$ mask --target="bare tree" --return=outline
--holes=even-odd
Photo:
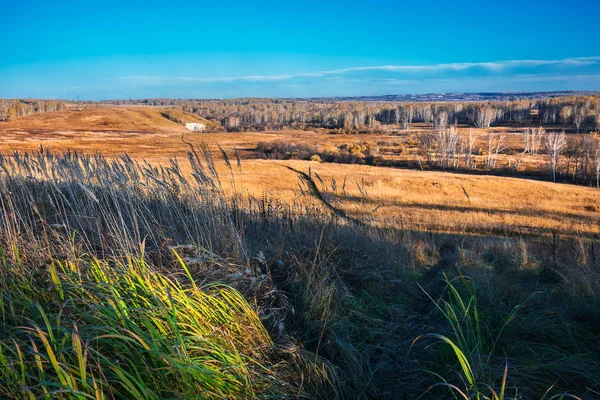
[[[559,116],[561,121],[565,124],[565,128],[567,124],[572,115],[573,110],[571,106],[563,106],[560,111],[560,112]]]
[[[588,171],[590,168],[590,162],[593,157],[594,147],[594,137],[592,133],[582,135],[578,148],[580,155],[580,161],[579,176],[585,184],[588,179]]]
[[[473,155],[474,146],[475,146],[476,137],[472,128],[470,128],[468,136],[462,141],[464,145],[464,164],[465,168],[470,169],[475,169],[476,165],[475,159]]]
[[[575,107],[573,118],[574,123],[576,127],[577,133],[579,133],[579,130],[582,123],[585,119],[586,115],[586,111],[584,106],[583,105],[579,105]]]
[[[428,164],[431,166],[433,161],[433,157],[435,153],[436,138],[435,138],[434,134],[430,133],[419,134],[419,142],[421,151],[424,153]]]
[[[448,115],[447,111],[443,110],[439,110],[436,114],[435,119],[435,125],[438,130],[443,130],[447,127],[448,121]]]
[[[499,153],[505,150],[507,146],[505,145],[506,133],[505,131],[498,133],[496,138],[495,155],[493,162],[493,165],[494,169],[497,165],[497,164]]]
[[[520,164],[522,160],[526,153],[531,152],[533,138],[537,133],[535,128],[526,130],[522,133],[523,143],[523,150],[516,162],[514,168],[517,172],[519,170]]]
[[[458,148],[461,140],[459,133],[453,125],[449,128],[440,130],[436,133],[427,133],[419,136],[420,146],[421,151],[425,156],[429,165],[436,165],[444,169],[452,167],[457,169],[458,165]]]
[[[593,164],[595,165],[596,187],[600,189],[600,136],[598,133],[594,133],[592,139],[592,146]]]
[[[448,147],[447,134],[446,130],[439,130],[436,136],[436,145],[435,145],[437,152],[438,160],[438,164],[445,170],[447,163],[448,151]]]
[[[446,139],[447,145],[446,143],[447,155],[447,163],[449,167],[458,168],[458,161],[457,152],[461,137],[457,129],[453,126],[449,127],[447,130]]]
[[[541,127],[537,127],[539,128],[532,128],[530,132],[530,152],[535,155],[539,153],[538,152],[542,144],[542,140],[545,136],[545,130]]]
[[[487,145],[486,170],[489,170],[496,167],[498,158],[500,152],[506,149],[505,143],[506,133],[504,132],[499,133],[491,131],[488,132]]]
[[[412,117],[410,114],[412,113],[412,106],[403,106],[399,108],[400,114],[401,115],[399,115],[401,123],[402,128],[406,130],[408,130],[408,125]]]
[[[600,112],[596,114],[594,120],[596,131],[600,131]]]
[[[487,141],[487,154],[485,163],[486,169],[487,170],[491,169],[491,159],[494,145],[494,141],[495,137],[494,136],[494,132],[490,131],[488,132]]]
[[[496,110],[491,107],[487,106],[479,107],[475,108],[474,122],[476,127],[483,128],[489,128],[492,123],[496,117]]]
[[[403,110],[402,111],[402,107],[398,107],[397,109],[393,110],[394,112],[394,122],[395,124],[399,124],[400,120],[400,116]]]
[[[553,132],[545,134],[546,144],[546,149],[550,159],[552,172],[552,176],[553,182],[556,182],[556,173],[559,160],[562,152],[566,144],[566,139],[564,130],[563,132]]]
[[[426,104],[421,109],[421,116],[423,120],[423,122],[428,123],[430,123],[432,120],[432,111],[431,106],[430,106]]]

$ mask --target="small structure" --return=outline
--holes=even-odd
[[[185,127],[189,130],[197,132],[204,132],[206,128],[206,125],[202,123],[185,123]]]

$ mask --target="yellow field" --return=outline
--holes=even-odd
[[[297,199],[315,201],[314,196],[301,181],[299,172],[309,173],[326,201],[349,215],[373,224],[422,230],[492,234],[524,234],[555,233],[587,236],[600,234],[600,191],[591,188],[512,178],[398,169],[360,165],[335,164],[293,160],[285,161],[252,159],[253,150],[259,142],[280,141],[318,145],[364,142],[394,143],[399,137],[390,135],[330,135],[322,132],[286,131],[273,132],[197,134],[188,131],[180,125],[161,117],[160,108],[140,107],[100,107],[83,110],[72,110],[28,116],[0,124],[0,152],[7,155],[14,151],[37,151],[41,146],[58,151],[75,150],[112,156],[127,153],[136,159],[164,165],[175,155],[181,160],[190,148],[182,139],[198,148],[205,142],[218,160],[222,158],[218,144],[231,156],[237,189],[251,195],[259,196],[266,192],[276,198],[286,201]],[[217,162],[223,180],[229,180],[230,174],[223,162]],[[243,157],[241,171],[235,165],[234,148]],[[299,182],[305,190],[301,192]]]
[[[241,172],[236,172],[236,187],[253,195],[260,195],[264,190],[276,197],[289,201],[299,196],[300,175],[287,167],[308,174],[310,169],[314,181],[330,204],[357,218],[380,225],[423,230],[493,234],[516,234],[557,233],[586,236],[600,233],[600,193],[595,189],[512,178],[468,175],[451,173],[405,170],[357,165],[330,164],[300,161],[248,160],[243,162]],[[332,188],[332,178],[338,189],[334,192]],[[346,179],[345,193],[341,188]],[[227,175],[223,169],[222,176],[227,180]]]

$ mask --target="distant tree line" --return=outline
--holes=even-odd
[[[141,105],[172,107],[164,116],[180,123],[176,110],[193,113],[207,119],[209,131],[250,131],[290,127],[300,129],[323,128],[342,133],[347,132],[369,133],[383,131],[408,129],[411,124],[428,124],[431,128],[418,135],[419,155],[430,168],[491,171],[497,169],[520,170],[523,160],[530,156],[544,155],[549,162],[553,180],[569,180],[576,183],[600,187],[600,137],[592,131],[600,132],[600,95],[579,95],[550,98],[486,102],[406,102],[342,101],[331,99],[314,99],[308,100],[251,98],[223,100],[144,99],[95,102],[69,102],[81,106],[92,106],[100,104]],[[263,145],[261,151],[266,157],[281,158],[313,158],[333,162],[345,162],[376,163],[378,159],[376,148],[323,148],[318,150],[293,147]],[[68,103],[56,100],[0,99],[0,121],[37,113],[63,110]],[[507,131],[491,130],[479,133],[471,129],[458,129],[458,125],[476,128],[488,128],[492,126],[527,127],[519,136],[522,142],[518,154],[508,148]],[[590,132],[583,135],[564,135],[568,132]],[[482,148],[480,135],[484,135]]]
[[[439,130],[451,125],[466,124],[474,127],[485,128],[493,126],[519,125],[524,126],[555,125],[567,130],[580,131],[600,130],[600,97],[595,95],[540,99],[494,102],[466,102],[424,103],[349,101],[272,99],[194,100],[162,99],[154,99],[111,101],[112,104],[144,104],[158,106],[175,106],[184,111],[196,114],[204,118],[218,121],[229,131],[249,131],[289,127],[301,129],[324,128],[346,132],[376,132],[382,130],[384,126],[394,125],[401,129],[407,129],[411,123],[426,123]]]
[[[563,129],[575,131],[600,131],[600,96],[593,95],[540,99],[491,102],[456,102],[436,103],[418,102],[412,103],[398,102],[270,99],[249,98],[245,99],[215,100],[148,99],[107,101],[99,103],[122,104],[143,104],[157,106],[172,106],[216,122],[229,131],[249,131],[289,127],[301,129],[323,128],[346,132],[375,132],[391,128],[406,129],[413,123],[426,123],[439,130],[451,125],[464,124],[480,128],[511,125],[532,126],[559,126]],[[0,120],[5,121],[14,118],[40,112],[58,111],[66,107],[66,102],[54,100],[8,99],[0,101]]]
[[[58,111],[66,108],[66,103],[58,100],[42,100],[12,99],[5,100],[0,98],[0,121],[7,121],[17,117],[29,115],[36,113]]]

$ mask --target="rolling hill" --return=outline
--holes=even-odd
[[[33,115],[17,118],[11,121],[0,123],[0,133],[5,132],[23,131],[32,132],[85,131],[150,133],[181,133],[190,132],[184,126],[173,121],[166,117],[166,110],[170,114],[177,115],[178,119],[188,122],[206,123],[206,120],[195,115],[172,109],[134,106],[135,107],[91,107],[81,110],[73,109]]]

